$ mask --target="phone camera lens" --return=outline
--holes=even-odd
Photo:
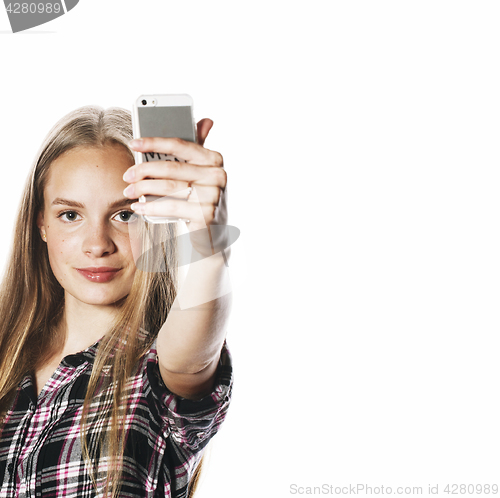
[[[146,105],[147,103],[147,101],[146,100],[142,100],[142,105]]]

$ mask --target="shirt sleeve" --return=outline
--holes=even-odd
[[[177,444],[194,452],[202,450],[219,429],[226,416],[231,397],[233,377],[231,357],[225,342],[222,348],[216,374],[215,385],[212,392],[199,400],[192,400],[181,397],[170,392],[163,382],[160,374],[155,342],[151,348],[146,367],[147,375],[147,380],[150,384],[155,405],[163,424],[164,432],[174,439]]]

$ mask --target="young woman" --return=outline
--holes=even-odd
[[[151,138],[132,142],[130,113],[123,110],[86,107],[70,113],[53,128],[43,144],[26,183],[15,228],[13,245],[0,291],[0,411],[2,419],[0,442],[0,497],[21,496],[85,497],[96,496],[184,497],[192,493],[203,450],[222,422],[228,407],[232,384],[231,362],[224,340],[231,296],[227,286],[227,250],[218,253],[212,248],[224,246],[209,228],[227,223],[225,198],[226,176],[220,154],[202,147],[213,123],[206,119],[198,122],[198,145],[176,139]],[[148,224],[140,214],[186,218],[194,256],[182,281],[178,281],[177,262],[179,255],[177,224]],[[131,150],[173,154],[187,163],[160,161],[135,165]],[[138,205],[137,199],[143,195],[163,196],[160,201]]]

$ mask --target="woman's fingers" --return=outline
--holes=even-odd
[[[125,181],[136,183],[147,178],[166,179],[195,183],[199,185],[210,185],[224,188],[226,184],[226,173],[224,169],[220,167],[210,167],[172,161],[154,161],[137,164],[127,170],[123,177]]]
[[[161,138],[157,137],[134,140],[129,144],[132,149],[140,152],[166,154],[187,162],[157,160],[144,162],[131,167],[125,172],[123,179],[130,184],[124,192],[125,196],[135,200],[145,196],[157,196],[154,201],[152,197],[145,203],[134,203],[132,207],[138,214],[155,217],[170,217],[190,220],[189,231],[195,231],[210,224],[225,224],[227,220],[227,210],[225,200],[227,176],[223,166],[223,159],[220,153],[204,148],[203,144],[213,125],[213,120],[204,119],[197,123],[197,133],[198,143],[189,142],[176,138]]]
[[[213,125],[214,124],[212,120],[207,118],[204,118],[197,123],[197,134],[198,144],[202,146],[203,146],[204,143]]]
[[[165,179],[156,179],[152,180],[143,180],[131,185],[124,190],[124,195],[132,199],[137,199],[143,195],[167,196],[182,199],[186,199],[188,192],[187,188],[191,186],[190,182]],[[221,189],[217,186],[212,186],[196,185],[197,200],[202,203],[218,204],[221,193]],[[194,196],[189,198],[190,202],[194,202]]]
[[[136,213],[149,216],[168,217],[186,219],[190,220],[190,229],[203,228],[215,219],[216,206],[210,203],[204,204],[204,203],[188,201],[171,197],[166,197],[151,202],[141,203],[135,203],[132,207]]]
[[[129,145],[132,149],[142,153],[151,152],[169,154],[186,161],[192,163],[202,166],[212,166],[223,167],[223,160],[220,153],[205,148],[201,145],[176,138],[151,137],[132,140]],[[207,130],[205,137],[209,134]],[[202,128],[207,127],[204,124]]]
[[[123,192],[126,197],[133,199],[137,199],[143,195],[172,196],[174,197],[185,198],[187,194],[186,193],[189,186],[189,182],[183,181],[178,181],[166,179],[156,179],[152,180],[145,180],[129,185]]]

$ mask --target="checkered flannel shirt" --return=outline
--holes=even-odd
[[[97,496],[83,459],[79,429],[84,398],[97,348],[95,344],[80,353],[65,357],[38,397],[32,375],[27,375],[20,384],[0,437],[0,477],[2,481],[0,497],[76,497],[81,498]],[[187,494],[189,481],[206,445],[224,420],[229,405],[232,383],[232,372],[230,355],[224,344],[219,362],[216,385],[212,393],[200,400],[188,400],[170,393],[162,381],[159,371],[154,344],[150,351],[140,362],[131,383],[129,401],[131,408],[127,417],[127,439],[124,460],[120,497],[169,497],[184,498]]]

